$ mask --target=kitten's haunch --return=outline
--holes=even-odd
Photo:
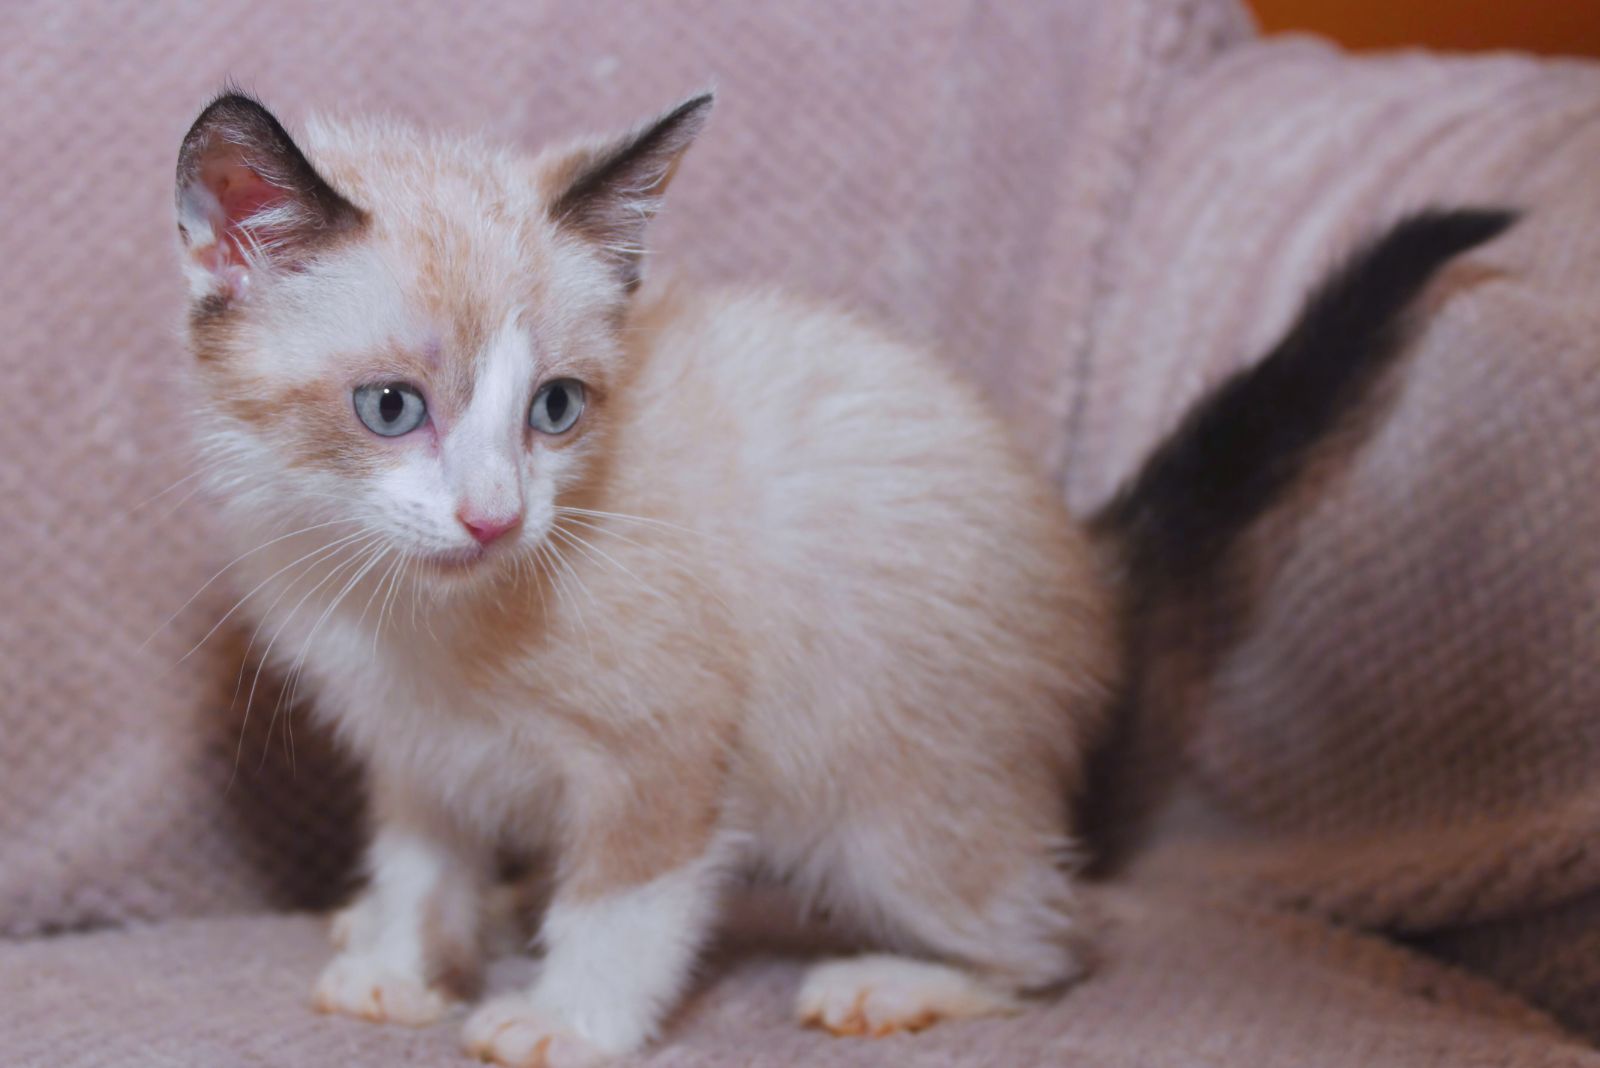
[[[705,94],[626,135],[554,148],[532,157],[385,123],[312,122],[302,147],[258,102],[229,93],[204,110],[181,146],[177,197],[208,478],[242,556],[231,567],[267,658],[303,681],[316,711],[369,769],[375,827],[367,889],[334,925],[339,951],[315,986],[318,1008],[379,1020],[426,1024],[477,987],[494,853],[505,845],[554,857],[538,981],[477,1008],[465,1023],[468,1048],[503,1065],[577,1065],[650,1042],[682,992],[731,872],[754,869],[779,877],[892,953],[818,964],[799,993],[800,1018],[839,1033],[881,1034],[965,1015],[1010,1012],[1081,973],[1082,923],[1074,905],[1067,799],[1079,787],[1084,753],[1120,680],[1120,592],[1091,539],[972,392],[932,358],[848,317],[775,294],[640,283],[645,227],[712,105]],[[1153,545],[1173,499],[1158,465],[1122,507]],[[1202,458],[1214,430],[1202,419],[1179,449]],[[1213,408],[1227,424],[1241,403],[1225,390]]]

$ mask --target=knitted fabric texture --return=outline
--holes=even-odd
[[[717,961],[649,1064],[1078,1063],[1092,1065],[1600,1064],[1583,1040],[1600,1041],[1600,717],[1600,287],[1600,69],[1578,62],[1398,55],[1355,60],[1309,40],[1257,41],[1231,0],[759,5],[710,0],[645,13],[622,3],[423,5],[214,4],[173,10],[25,1],[0,10],[0,54],[10,75],[0,147],[7,255],[0,262],[0,355],[10,400],[0,440],[0,936],[0,1064],[451,1064],[455,1027],[410,1032],[312,1016],[305,995],[326,948],[315,922],[284,910],[324,907],[345,892],[361,831],[358,777],[264,679],[246,723],[236,693],[249,628],[232,620],[201,641],[235,601],[203,499],[184,430],[171,168],[183,129],[227,75],[237,77],[294,124],[310,108],[383,113],[527,144],[627,124],[714,80],[722,98],[653,232],[652,267],[708,279],[761,279],[850,304],[937,348],[986,390],[1081,512],[1095,507],[1207,385],[1265,348],[1313,281],[1348,247],[1406,209],[1434,203],[1512,205],[1528,212],[1514,232],[1448,270],[1382,412],[1240,545],[1223,602],[1198,607],[1194,627],[1225,613],[1231,625],[1146,722],[1171,747],[1158,782],[1136,761],[1108,772],[1115,792],[1159,801],[1145,844],[1095,896],[1108,918],[1103,969],[1057,1003],[1011,1020],[954,1025],[883,1046],[828,1040],[789,1021],[800,957],[820,944],[764,906]]]

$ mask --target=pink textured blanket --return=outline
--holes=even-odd
[[[0,125],[0,363],[7,389],[0,447],[0,936],[0,1064],[440,1063],[449,1029],[414,1036],[301,1014],[319,951],[309,922],[269,912],[325,904],[341,892],[360,818],[352,778],[302,722],[291,747],[269,692],[245,726],[230,705],[246,635],[228,626],[183,659],[232,602],[207,520],[182,428],[170,175],[180,134],[224,76],[235,75],[290,117],[311,106],[375,110],[527,141],[626,122],[715,79],[723,100],[656,233],[657,261],[699,276],[769,279],[860,306],[941,349],[992,394],[1080,510],[1096,505],[1205,385],[1261,349],[1336,253],[1398,211],[1428,203],[1508,203],[1530,210],[1517,231],[1450,271],[1383,421],[1254,534],[1225,605],[1205,605],[1173,641],[1225,619],[1109,777],[1130,798],[1173,783],[1152,835],[1102,893],[1113,920],[1105,972],[1047,1012],[936,1032],[894,1048],[907,1063],[1264,1064],[1596,1063],[1574,1034],[1600,1034],[1600,540],[1600,70],[1586,63],[1415,55],[1354,59],[1308,41],[1257,42],[1233,0],[758,5],[712,0],[660,9],[562,0],[463,6],[284,3],[111,7],[23,0],[0,9],[5,119]],[[683,1017],[660,1063],[875,1062],[882,1051],[788,1031],[789,965],[758,956],[717,979]],[[167,920],[138,930],[42,938],[48,931]]]

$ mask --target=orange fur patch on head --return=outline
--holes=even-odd
[[[336,381],[320,380],[281,388],[270,382],[239,377],[231,384],[221,406],[228,415],[279,444],[287,466],[319,469],[353,475],[369,475],[395,462],[391,451],[380,448],[381,443],[362,427],[355,416],[350,391]]]

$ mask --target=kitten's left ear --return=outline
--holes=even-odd
[[[648,220],[654,215],[682,157],[709,117],[714,94],[707,92],[688,99],[654,121],[614,141],[588,145],[563,151],[546,170],[549,217],[559,226],[594,243],[614,266],[625,289],[632,290],[640,283],[643,233]]]
[[[323,244],[362,225],[364,213],[341,196],[316,171],[277,119],[261,103],[240,93],[228,92],[213,101],[197,118],[182,143],[178,161],[176,195],[180,236],[191,261],[187,265],[195,296],[222,295],[226,300],[242,296],[259,273],[300,265]]]

